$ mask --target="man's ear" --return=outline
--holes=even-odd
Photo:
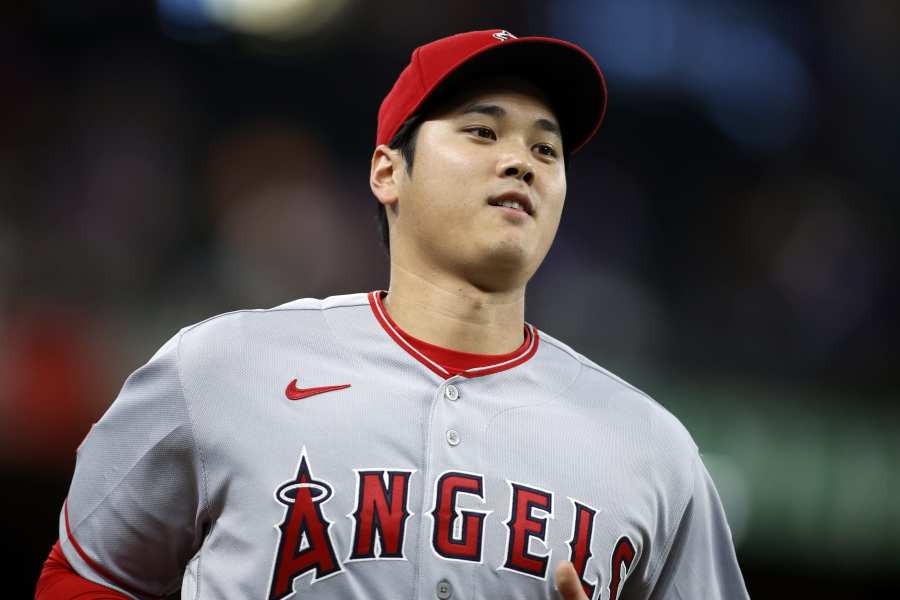
[[[372,157],[370,172],[370,187],[377,200],[386,207],[396,204],[399,198],[399,188],[402,176],[405,172],[405,163],[399,150],[390,148],[383,144],[376,147]]]

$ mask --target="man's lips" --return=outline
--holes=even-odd
[[[501,202],[515,202],[521,206],[523,211],[529,215],[533,215],[534,211],[534,207],[529,197],[526,195],[519,192],[508,192],[488,198],[488,203],[493,206],[501,206]],[[508,207],[502,207],[511,210],[519,210],[519,209]]]

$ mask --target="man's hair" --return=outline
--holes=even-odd
[[[412,174],[416,145],[416,141],[419,127],[425,119],[425,111],[420,111],[407,119],[400,127],[388,144],[389,148],[399,150],[405,161],[407,174]],[[388,255],[390,255],[389,226],[387,220],[385,206],[377,201],[377,221],[383,245]],[[564,145],[563,158],[565,171],[568,175],[570,156]]]

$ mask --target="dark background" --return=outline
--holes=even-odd
[[[567,207],[556,244],[528,291],[527,319],[653,395],[692,430],[723,497],[749,590],[754,598],[885,598],[900,594],[900,421],[898,415],[898,165],[900,144],[900,3],[875,1],[783,2],[720,0],[370,2],[359,0],[283,2],[289,11],[265,20],[268,1],[175,0],[113,2],[34,2],[0,8],[0,465],[6,596],[28,598],[55,533],[79,441],[112,401],[124,378],[180,327],[228,310],[387,287],[387,260],[379,245],[367,175],[378,105],[416,45],[462,30],[503,27],[518,35],[551,35],[574,41],[590,51],[606,72],[611,97],[607,120],[597,138],[572,160]]]

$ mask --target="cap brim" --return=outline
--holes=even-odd
[[[450,73],[433,87],[426,102],[456,91],[462,82],[494,75],[514,75],[531,82],[543,91],[559,119],[565,145],[570,155],[586,144],[599,129],[606,111],[607,95],[605,79],[599,67],[590,55],[578,46],[559,39],[540,37],[511,38],[504,43],[479,50],[466,58]]]

